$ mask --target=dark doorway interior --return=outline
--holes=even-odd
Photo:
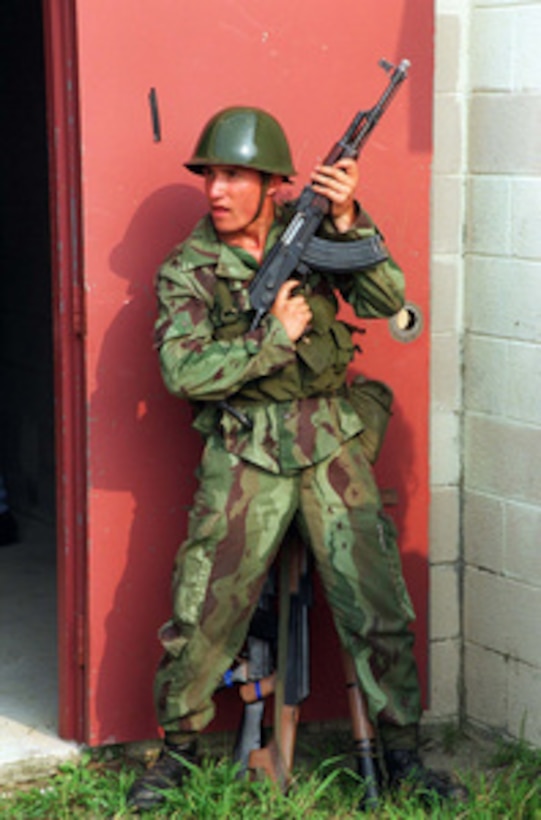
[[[18,542],[0,548],[0,715],[14,725],[26,722],[28,726],[56,733],[56,689],[55,492],[53,360],[47,137],[42,8],[40,0],[3,0],[0,5],[1,69],[0,73],[2,121],[0,154],[2,163],[1,186],[0,339],[0,467],[19,529]]]

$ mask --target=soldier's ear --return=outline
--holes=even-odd
[[[268,179],[268,183],[266,193],[266,195],[270,196],[274,196],[280,188],[284,181],[282,175],[270,175]]]

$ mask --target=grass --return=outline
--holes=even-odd
[[[163,818],[169,820],[282,820],[337,820],[366,817],[382,820],[421,820],[425,818],[471,818],[475,820],[541,820],[541,752],[521,743],[500,744],[488,764],[479,771],[459,772],[459,778],[469,789],[469,798],[464,804],[426,807],[418,796],[402,793],[385,797],[376,811],[363,815],[356,809],[362,794],[362,785],[344,757],[333,755],[317,766],[306,762],[297,770],[290,791],[285,796],[268,780],[254,781],[238,778],[236,767],[227,759],[206,758],[200,769],[195,768],[183,788],[171,794],[161,810],[139,815],[144,818]],[[28,820],[32,818],[100,820],[136,817],[125,805],[125,794],[140,769],[119,754],[112,756],[101,751],[86,754],[79,763],[63,765],[53,777],[10,794],[0,794],[0,817],[6,820]]]

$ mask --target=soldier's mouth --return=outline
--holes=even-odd
[[[215,217],[221,217],[228,214],[229,213],[229,209],[225,207],[221,206],[215,206],[211,208],[211,212],[214,218]]]

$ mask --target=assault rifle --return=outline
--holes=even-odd
[[[360,688],[352,657],[343,649],[343,660],[352,724],[354,744],[354,754],[357,766],[357,771],[363,782],[365,790],[360,807],[363,810],[373,809],[377,806],[383,782],[383,777],[379,761],[375,729],[368,716],[368,708],[365,695]]]
[[[311,560],[306,548],[297,534],[290,529],[283,545],[280,562],[279,623],[277,632],[271,627],[262,629],[260,622],[263,615],[267,624],[271,607],[270,598],[276,591],[274,576],[268,579],[253,622],[254,635],[248,638],[248,668],[238,673],[241,697],[245,704],[243,716],[234,751],[234,760],[239,763],[241,773],[262,771],[286,791],[290,783],[294,757],[296,734],[301,705],[310,693],[309,667],[310,657],[308,612],[313,598]],[[353,732],[355,762],[365,790],[360,806],[363,811],[377,807],[382,780],[374,728],[369,719],[366,698],[360,688],[351,656],[343,650],[343,660]],[[274,732],[265,745],[262,739],[262,724],[265,698],[274,694]],[[268,655],[270,644],[274,648],[277,640],[277,668],[271,668],[273,651]]]
[[[384,261],[388,255],[378,235],[351,242],[330,242],[314,236],[317,229],[330,208],[330,201],[325,197],[315,192],[309,183],[302,191],[291,219],[280,238],[272,248],[252,282],[249,289],[251,304],[255,312],[251,328],[255,329],[271,307],[282,284],[296,271],[303,277],[309,270],[331,271],[337,273],[361,270]],[[390,103],[399,86],[406,78],[410,62],[404,58],[397,67],[384,60],[380,60],[379,64],[390,76],[388,84],[378,101],[371,109],[358,112],[342,137],[334,146],[323,161],[323,165],[333,165],[344,157],[357,158],[365,142]]]
[[[254,751],[262,748],[263,742],[262,730],[266,696],[274,690],[275,662],[274,658],[277,640],[277,625],[274,604],[276,590],[275,567],[270,570],[261,593],[257,609],[251,622],[246,644],[247,648],[247,659],[231,672],[228,683],[240,682],[240,694],[244,704],[243,714],[233,753],[233,760],[239,764],[239,774],[245,774],[249,767],[250,756]]]
[[[280,565],[277,663],[275,673],[260,683],[260,696],[264,697],[269,693],[274,693],[274,733],[267,744],[250,752],[247,766],[252,772],[263,771],[285,791],[289,785],[293,764],[296,736],[301,704],[310,693],[309,666],[309,633],[308,610],[312,602],[312,590],[309,555],[297,534],[290,530],[281,548]],[[250,690],[244,695],[248,699]]]

